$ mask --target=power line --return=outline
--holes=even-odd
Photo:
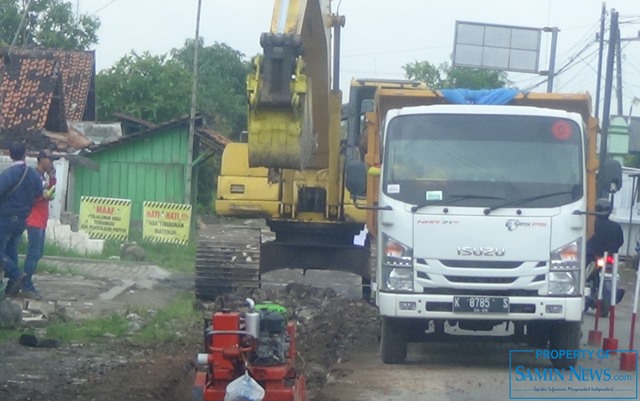
[[[94,15],[105,9],[117,1],[118,0],[111,0],[111,1],[107,3],[103,6],[99,8],[90,14],[91,15],[93,16]]]
[[[557,76],[561,74],[567,70],[575,61],[578,57],[592,46],[594,42],[590,41],[578,52],[573,56],[560,68],[556,71],[555,75]],[[549,76],[536,84],[525,89],[524,91],[530,91],[543,84],[549,81]]]
[[[582,68],[580,69],[571,76],[567,81],[560,85],[557,89],[558,91],[561,89],[566,87],[577,79],[582,79],[583,81],[585,77],[584,76],[580,74],[588,68],[594,69],[590,65],[590,64],[581,60],[583,63]],[[578,64],[573,65],[576,66],[580,64]],[[569,69],[565,70],[568,71]]]
[[[640,74],[640,69],[637,67],[636,67],[634,63],[628,63],[624,66],[629,66],[634,70]]]

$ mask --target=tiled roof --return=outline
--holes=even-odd
[[[13,49],[4,73],[0,74],[3,98],[0,110],[2,114],[0,121],[2,131],[0,139],[0,146],[5,146],[12,140],[26,140],[29,147],[51,147],[51,137],[45,136],[43,130],[58,132],[67,132],[67,120],[79,121],[86,117],[94,119],[95,115],[90,108],[95,108],[95,99],[93,92],[95,81],[95,53],[91,51],[68,51],[44,49]],[[67,146],[54,140],[56,146]],[[0,50],[6,53],[6,48]]]
[[[11,55],[12,60],[18,57],[27,57],[35,59],[45,59],[55,61],[62,75],[62,79],[66,119],[72,121],[79,121],[83,120],[84,113],[95,72],[95,51],[72,51],[45,49],[13,49]],[[35,72],[39,74],[45,74],[44,70]]]
[[[83,120],[84,113],[91,84],[95,70],[95,51],[52,51],[53,58],[58,61],[60,70],[62,74],[66,119],[72,121],[79,121]]]
[[[14,54],[11,58],[11,62],[5,68],[5,72],[2,82],[2,89],[4,97],[2,107],[2,112],[4,121],[3,128],[7,130],[16,130],[27,132],[44,128],[53,96],[56,88],[57,77],[54,71],[55,63],[52,56],[36,58]]]

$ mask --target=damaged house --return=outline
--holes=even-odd
[[[3,64],[2,83],[0,90],[0,148],[6,149],[11,141],[25,141],[30,150],[46,148],[66,152],[71,152],[85,148],[93,143],[84,134],[73,128],[70,122],[79,121],[95,121],[96,115],[95,86],[95,53],[91,51],[70,51],[43,49],[13,49],[9,55],[8,49],[1,49]]]

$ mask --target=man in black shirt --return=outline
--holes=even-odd
[[[599,257],[603,256],[606,251],[610,254],[617,253],[624,242],[623,232],[621,226],[617,223],[609,219],[612,209],[611,202],[605,198],[601,198],[596,201],[595,211],[600,214],[595,217],[595,224],[594,233],[591,238],[587,241],[586,248],[587,256],[587,263],[594,261]]]

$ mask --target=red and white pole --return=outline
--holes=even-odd
[[[603,334],[598,328],[600,314],[602,306],[603,288],[604,277],[604,273],[606,265],[606,261],[608,257],[608,252],[604,252],[604,260],[605,262],[599,273],[599,280],[598,291],[596,296],[596,300],[595,317],[594,329],[589,331],[588,336],[588,344],[591,346],[601,346],[603,339]],[[597,265],[598,261],[596,258],[596,264],[595,269],[599,268]],[[592,296],[596,294],[592,294]]]
[[[605,338],[603,344],[603,350],[610,351],[617,351],[618,347],[618,341],[615,337],[614,327],[615,325],[615,307],[617,286],[618,262],[618,254],[615,252],[612,270],[611,290],[610,297],[609,328],[609,334],[608,338]],[[604,287],[604,281],[600,283],[601,287]],[[606,269],[606,258],[605,260],[605,265],[602,270]]]
[[[637,367],[637,352],[630,352],[634,350],[633,346],[635,333],[635,327],[638,305],[638,301],[640,290],[640,282],[639,269],[636,272],[636,280],[634,293],[632,314],[631,319],[631,323],[629,345],[629,352],[621,353],[620,358],[620,369],[626,371],[635,371]],[[640,270],[640,262],[638,267]]]

